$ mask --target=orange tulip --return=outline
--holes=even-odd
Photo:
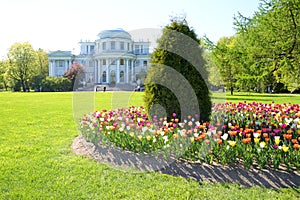
[[[220,139],[216,141],[218,142],[217,143],[220,145],[222,144],[222,140]]]
[[[231,136],[235,136],[237,133],[237,131],[229,131],[229,135]]]
[[[300,145],[299,144],[295,144],[292,146],[296,149],[299,149],[300,147]]]
[[[268,136],[268,133],[263,133],[263,137],[266,138],[268,138],[269,134]]]
[[[244,138],[243,140],[242,138],[242,142],[245,144],[249,143],[248,142],[248,138]]]
[[[204,138],[206,137],[206,134],[204,133],[199,136],[199,137],[203,139]]]
[[[297,140],[298,139],[293,139],[291,140],[293,144],[299,143],[297,141]]]

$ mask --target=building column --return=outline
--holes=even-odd
[[[131,60],[131,82],[133,82],[135,80],[134,75],[134,60]]]
[[[110,83],[109,76],[110,78],[109,65],[106,65],[106,82],[109,83]],[[107,63],[107,60],[106,61]]]
[[[116,77],[116,83],[119,83],[120,81],[120,59],[117,59],[117,64]]]
[[[68,63],[66,59],[65,61],[65,71],[69,70],[68,69]]]
[[[126,59],[125,66],[125,75],[124,73],[125,78],[125,82],[128,83],[129,83],[128,77],[129,73],[128,67],[129,63],[128,59]]]
[[[97,70],[98,68],[97,73],[97,77],[98,75],[97,79],[97,83],[101,83],[102,81],[102,77],[101,70],[102,72],[101,67],[101,59],[98,59],[96,60]]]

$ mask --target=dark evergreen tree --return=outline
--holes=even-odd
[[[208,76],[205,67],[205,62],[203,56],[203,51],[195,33],[188,25],[186,20],[174,20],[163,29],[162,37],[158,41],[158,45],[151,58],[151,63],[145,82],[146,87],[145,92],[145,101],[148,112],[151,116],[166,114],[169,119],[173,117],[173,113],[176,113],[178,118],[182,119],[190,115],[192,116],[197,114],[200,116],[200,120],[209,120],[211,112],[211,105],[210,94],[207,83]]]

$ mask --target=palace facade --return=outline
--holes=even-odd
[[[117,29],[113,30],[104,30],[98,34],[98,39],[94,41],[80,41],[80,55],[73,55],[71,51],[53,51],[48,54],[49,62],[49,76],[63,76],[65,71],[71,68],[73,62],[75,61],[84,66],[86,70],[86,76],[84,82],[96,84],[136,84],[141,82],[141,77],[145,75],[149,65],[149,53],[150,41],[134,41],[129,33],[121,29]]]

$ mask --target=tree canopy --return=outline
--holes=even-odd
[[[21,83],[22,89],[24,92],[29,87],[28,83],[36,71],[37,67],[35,58],[36,54],[36,53],[32,46],[27,42],[23,43],[16,43],[11,46],[9,50],[8,57],[9,64],[7,70],[8,76],[12,79]]]
[[[283,84],[291,91],[300,88],[300,54],[299,56],[300,48],[300,0],[261,0],[258,9],[252,17],[248,18],[239,13],[234,18],[234,25],[236,30],[236,34],[229,38],[221,38],[216,45],[209,45],[213,59],[221,72],[224,81],[237,88],[247,89],[251,89],[255,88],[260,91],[266,91],[266,88],[276,88],[279,83]],[[232,70],[235,73],[231,74]]]

